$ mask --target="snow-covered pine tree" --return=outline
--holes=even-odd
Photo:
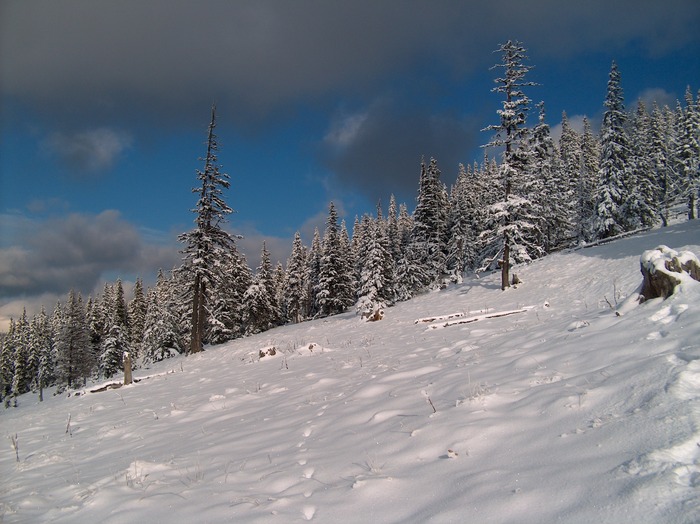
[[[107,323],[106,333],[102,341],[102,349],[99,364],[99,375],[105,378],[110,378],[122,370],[122,363],[124,352],[131,352],[131,347],[129,341],[129,335],[127,330],[123,323],[123,319],[119,318],[118,311]]]
[[[350,307],[356,302],[357,296],[357,286],[358,278],[355,272],[356,262],[355,255],[352,249],[351,241],[345,220],[343,219],[340,224],[339,234],[341,253],[342,270],[341,275],[341,288],[343,291],[343,301],[346,308]]]
[[[394,195],[392,194],[390,197],[387,219],[387,236],[389,244],[389,247],[392,259],[395,263],[400,254],[401,248],[401,240],[399,230],[399,209]]]
[[[580,166],[576,191],[575,216],[574,220],[577,243],[589,242],[594,236],[593,230],[595,217],[595,206],[597,199],[597,195],[599,164],[599,143],[591,128],[588,118],[583,117],[583,132],[581,138]]]
[[[448,235],[447,252],[445,265],[447,274],[452,282],[461,283],[463,274],[469,263],[469,250],[473,249],[474,237],[471,221],[472,217],[468,202],[469,176],[463,164],[459,164],[459,171],[455,184],[450,188],[449,203],[449,212],[447,224]]]
[[[332,201],[329,206],[329,213],[322,244],[322,252],[320,260],[318,291],[317,296],[321,316],[329,316],[344,312],[350,304],[349,302],[353,294],[352,283],[352,265],[348,261],[350,257],[349,243],[345,246],[341,236],[336,208]]]
[[[278,322],[279,325],[283,325],[288,322],[288,318],[284,296],[286,277],[286,272],[281,262],[278,260],[274,270],[273,278],[274,294],[275,305],[279,313]]]
[[[650,124],[650,136],[648,140],[650,145],[651,163],[658,190],[658,212],[663,228],[669,224],[671,209],[681,194],[681,189],[676,168],[674,150],[676,142],[674,135],[675,131],[670,124],[672,120],[672,112],[666,105],[662,111],[655,102],[652,110]]]
[[[532,247],[528,249],[528,256],[535,258],[565,245],[571,240],[571,209],[572,201],[571,180],[564,175],[560,166],[560,159],[552,138],[549,124],[547,123],[544,102],[540,102],[537,106],[539,110],[538,124],[534,128],[529,138],[530,158],[525,183],[525,192],[531,204],[527,210],[533,227],[527,236]]]
[[[495,189],[500,195],[497,202],[491,206],[492,215],[490,231],[484,235],[488,244],[500,243],[501,289],[505,289],[510,286],[509,276],[512,256],[527,260],[527,248],[525,240],[533,225],[528,219],[530,203],[519,186],[526,172],[528,155],[526,146],[528,131],[526,124],[526,116],[531,102],[523,89],[537,84],[524,79],[532,67],[524,63],[527,59],[525,47],[519,42],[510,40],[496,50],[502,54],[501,62],[492,68],[503,68],[503,75],[494,80],[497,85],[491,91],[503,94],[502,109],[496,111],[500,118],[499,124],[488,126],[485,131],[495,131],[495,136],[485,147],[503,147],[502,160],[500,164],[498,185]]]
[[[422,289],[422,283],[428,280],[424,266],[419,263],[420,257],[420,252],[413,251],[412,234],[414,227],[414,221],[412,216],[408,212],[407,206],[402,203],[399,207],[398,229],[400,244],[400,251],[398,260],[396,261],[395,278],[395,295],[397,301],[402,301],[410,299],[418,290]]]
[[[630,158],[632,177],[635,181],[632,191],[634,192],[630,200],[633,204],[630,210],[635,217],[635,226],[640,227],[652,227],[657,221],[658,190],[651,162],[652,157],[647,139],[650,132],[650,117],[643,102],[639,99],[636,111],[632,118],[630,135],[631,139],[630,148],[631,157]]]
[[[114,296],[113,298],[114,302],[112,306],[114,311],[115,321],[128,331],[129,327],[128,309],[126,303],[122,280],[118,278],[114,286]]]
[[[57,370],[60,382],[70,388],[74,386],[81,379],[85,380],[92,372],[95,366],[95,359],[91,347],[90,335],[85,314],[85,309],[80,294],[71,289],[67,303],[63,310],[62,321],[56,338]]]
[[[440,180],[440,173],[436,159],[432,158],[428,166],[422,160],[416,207],[413,214],[413,230],[411,234],[411,253],[414,258],[413,263],[423,268],[416,276],[416,282],[418,286],[414,291],[429,287],[438,285],[445,270],[446,246],[444,242],[447,225],[448,199],[445,186]]]
[[[630,147],[626,127],[627,116],[625,111],[623,91],[621,85],[621,76],[616,63],[613,61],[609,77],[601,133],[601,150],[595,231],[597,237],[603,239],[611,237],[631,229],[633,222],[628,214],[630,207],[630,185],[632,176],[630,166]]]
[[[138,277],[134,284],[133,293],[133,297],[128,306],[129,330],[130,343],[132,352],[131,355],[133,361],[140,357],[143,342],[145,319],[147,311],[147,306],[142,279]]]
[[[196,208],[192,211],[196,214],[195,227],[192,231],[180,235],[179,239],[186,247],[184,248],[186,272],[191,278],[190,294],[191,298],[191,331],[189,353],[202,352],[207,322],[207,304],[211,289],[216,287],[220,280],[219,269],[225,254],[235,250],[234,238],[221,227],[232,210],[223,199],[223,189],[230,188],[229,175],[220,172],[217,155],[218,147],[217,137],[214,132],[216,125],[216,109],[213,104],[210,123],[208,128],[207,149],[203,170],[197,170],[197,179],[201,182],[201,186],[193,189],[199,196]]]
[[[570,225],[570,234],[580,243],[584,235],[584,227],[581,213],[583,185],[581,174],[582,150],[582,137],[570,125],[567,114],[562,112],[561,133],[559,141],[559,158],[558,175],[560,182],[565,184],[567,196],[566,208]]]
[[[393,266],[385,224],[381,213],[381,209],[378,205],[377,219],[373,219],[368,215],[363,215],[363,241],[360,247],[361,256],[360,263],[360,274],[357,303],[356,308],[358,313],[365,316],[370,316],[385,307],[392,304],[394,292],[392,288]]]
[[[354,277],[356,282],[360,282],[360,274],[361,274],[364,255],[364,250],[367,243],[367,234],[369,227],[370,215],[366,213],[360,219],[356,214],[354,221],[351,245],[354,263],[353,270]]]
[[[243,296],[243,302],[245,306],[243,317],[243,323],[245,327],[245,334],[252,334],[265,331],[276,325],[279,320],[279,311],[276,305],[274,284],[270,256],[265,244],[263,243],[260,263],[250,285]]]
[[[309,286],[307,280],[308,275],[307,270],[307,253],[302,242],[300,233],[297,231],[294,237],[291,254],[287,261],[285,285],[284,295],[285,307],[289,320],[294,323],[299,323],[304,319],[307,313],[306,306],[308,299]]]
[[[306,282],[308,287],[307,298],[307,317],[312,318],[316,317],[320,312],[319,294],[320,290],[320,282],[321,266],[322,250],[320,234],[318,228],[315,227],[311,247],[308,253]]]
[[[676,156],[678,160],[679,172],[683,185],[687,206],[688,219],[692,220],[698,217],[698,201],[700,197],[700,100],[694,101],[689,85],[685,93],[685,106],[681,111],[681,116],[679,124]]]
[[[155,286],[147,294],[147,313],[145,319],[142,361],[147,365],[151,363],[160,361],[185,351],[186,344],[181,335],[178,316],[173,303],[175,298],[171,283],[160,269]]]
[[[9,400],[11,395],[14,372],[14,352],[15,354],[14,339],[15,321],[11,318],[7,333],[0,335],[0,396],[4,402],[6,408],[10,406]]]
[[[30,359],[34,362],[33,366],[36,370],[33,380],[32,389],[39,392],[39,400],[43,402],[43,389],[53,384],[55,379],[55,356],[53,336],[50,320],[42,306],[39,314],[35,316],[31,323],[30,332]]]
[[[14,343],[14,370],[11,395],[15,398],[15,404],[18,396],[29,391],[30,386],[32,379],[32,371],[29,364],[29,322],[27,318],[26,309],[24,309],[22,314],[16,323],[13,331]]]
[[[258,333],[268,330],[273,326],[273,319],[275,314],[275,310],[273,300],[261,278],[260,274],[256,273],[253,278],[252,282],[244,295],[244,299],[246,306],[243,315],[243,321],[246,335]]]

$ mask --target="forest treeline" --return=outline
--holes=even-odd
[[[498,123],[486,128],[494,134],[480,162],[459,166],[456,181],[449,188],[443,183],[436,158],[421,162],[416,204],[412,213],[392,196],[386,208],[355,218],[351,234],[331,201],[324,231],[316,230],[308,247],[296,233],[286,265],[273,264],[263,243],[259,266],[251,270],[233,237],[222,228],[231,210],[223,199],[223,190],[228,188],[228,176],[218,171],[215,111],[210,125],[204,169],[197,172],[201,185],[193,191],[199,195],[194,230],[182,234],[184,264],[170,271],[160,271],[155,285],[147,289],[137,279],[131,300],[126,301],[121,281],[106,284],[101,294],[85,298],[73,291],[51,311],[13,319],[0,347],[0,392],[7,407],[24,393],[58,385],[60,390],[83,385],[88,378],[109,378],[121,371],[123,354],[128,351],[135,366],[145,366],[177,354],[198,351],[204,344],[218,344],[285,324],[338,314],[354,307],[360,314],[369,315],[425,291],[461,281],[465,273],[502,269],[502,288],[509,286],[508,266],[530,261],[555,251],[597,241],[644,228],[668,225],[680,208],[689,221],[697,217],[700,192],[700,91],[694,100],[690,87],[674,107],[637,103],[633,110],[626,110],[618,65],[611,65],[601,129],[595,133],[585,117],[580,132],[562,114],[560,139],[552,138],[543,103],[536,104],[537,122],[530,128],[526,121],[532,104],[526,92],[537,87],[525,79],[528,69],[524,48],[516,41],[501,45],[502,60],[494,91],[503,96]]]

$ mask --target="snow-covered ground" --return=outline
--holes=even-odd
[[[34,396],[20,397],[20,407],[0,412],[0,520],[11,522],[302,522],[631,522],[700,522],[700,283],[685,283],[668,301],[652,300],[640,306],[628,300],[641,284],[640,254],[661,244],[700,254],[700,220],[586,249],[554,255],[515,270],[523,283],[502,293],[496,273],[438,292],[427,294],[387,310],[384,320],[367,324],[351,313],[278,329],[134,372],[138,384],[99,392],[48,398],[40,405]],[[619,317],[610,306],[624,308]]]

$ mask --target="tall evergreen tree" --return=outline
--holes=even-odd
[[[632,177],[635,183],[632,188],[633,194],[631,200],[635,203],[630,209],[635,219],[635,225],[643,227],[651,227],[657,222],[657,214],[658,190],[651,162],[651,154],[648,139],[650,131],[650,118],[644,103],[640,100],[637,105],[636,111],[632,119],[631,131],[630,158]]]
[[[662,110],[654,102],[650,123],[650,135],[649,139],[651,159],[651,169],[653,170],[657,189],[658,211],[662,224],[665,228],[669,224],[671,209],[682,191],[678,179],[673,151],[676,142],[670,124],[672,112],[667,106]]]
[[[140,356],[143,343],[145,320],[147,309],[147,304],[143,284],[141,278],[137,278],[134,285],[133,293],[133,297],[128,306],[129,330],[130,343],[133,354],[132,361]]]
[[[211,289],[217,286],[221,276],[218,270],[224,254],[235,250],[234,238],[221,227],[232,210],[223,199],[223,189],[228,189],[230,184],[228,175],[220,172],[217,155],[218,147],[217,137],[214,132],[216,125],[216,107],[212,106],[211,121],[208,128],[207,149],[203,170],[197,170],[197,178],[201,182],[201,186],[192,190],[199,195],[195,213],[195,228],[190,232],[180,235],[180,241],[186,245],[184,250],[187,273],[191,279],[191,332],[189,352],[193,354],[202,350],[207,320],[207,304]]]
[[[14,372],[12,384],[12,394],[15,398],[24,393],[28,392],[32,379],[32,371],[30,367],[29,354],[29,334],[30,328],[25,309],[15,325],[13,332],[14,342]]]
[[[625,111],[623,91],[621,85],[621,76],[616,63],[613,61],[609,77],[601,134],[601,154],[599,174],[598,199],[596,207],[596,234],[598,238],[607,238],[631,229],[630,218],[628,214],[631,176],[629,160],[630,156],[630,149],[626,126],[627,116]]]
[[[144,339],[142,357],[143,362],[147,364],[160,361],[185,351],[186,345],[181,333],[177,311],[175,307],[177,296],[171,282],[165,276],[161,269],[158,274],[155,287],[148,291],[147,298],[148,304],[144,327]]]
[[[42,306],[40,312],[32,321],[30,331],[30,349],[31,359],[36,363],[32,365],[36,370],[33,380],[33,389],[38,390],[39,394],[39,400],[43,402],[43,389],[53,384],[55,379],[55,366],[56,358],[54,348],[54,343],[50,320]]]
[[[252,334],[264,331],[276,325],[279,319],[279,311],[276,305],[274,284],[270,256],[264,243],[263,243],[260,266],[258,267],[250,285],[244,294],[243,301],[245,305],[243,320],[246,334]]]
[[[432,157],[428,166],[421,162],[421,170],[416,207],[413,216],[413,230],[411,234],[411,251],[415,265],[420,265],[423,269],[422,273],[415,276],[418,278],[416,290],[438,284],[445,269],[445,253],[447,249],[445,243],[447,224],[448,199],[444,185],[440,180],[441,173],[437,165],[437,160]]]
[[[373,220],[368,217],[366,225],[360,276],[357,307],[359,313],[368,315],[391,304],[393,299],[391,258],[386,230],[384,226],[380,211],[377,219]]]
[[[496,86],[491,91],[503,94],[502,109],[496,111],[500,118],[499,124],[488,126],[486,130],[495,131],[496,135],[485,147],[503,147],[503,153],[499,171],[498,192],[500,196],[498,200],[492,207],[493,216],[490,239],[494,242],[500,239],[501,288],[505,289],[510,286],[511,251],[522,258],[526,257],[527,252],[523,241],[533,227],[526,217],[530,203],[524,195],[518,192],[520,183],[527,168],[528,155],[526,146],[528,131],[526,124],[526,116],[531,103],[523,88],[537,84],[524,79],[532,67],[524,63],[527,59],[525,48],[521,44],[510,40],[496,50],[502,54],[502,61],[493,68],[503,68],[503,75],[495,79]]]
[[[307,254],[302,242],[300,233],[296,232],[293,242],[291,255],[287,262],[285,288],[285,306],[289,320],[295,323],[301,322],[307,314],[306,308],[306,304],[308,300],[308,287],[306,265]]]
[[[559,142],[559,164],[558,168],[560,181],[566,185],[561,189],[568,192],[568,219],[571,225],[570,232],[577,241],[581,242],[584,236],[584,228],[581,214],[583,185],[581,164],[582,160],[582,136],[571,127],[565,111],[562,115],[561,128],[561,134]]]
[[[322,244],[322,252],[319,271],[319,290],[317,295],[321,316],[329,316],[344,312],[350,304],[349,299],[352,295],[350,268],[347,262],[349,255],[349,246],[344,246],[341,237],[341,233],[338,223],[337,211],[332,201],[329,206],[329,212]]]
[[[70,388],[74,386],[79,379],[85,380],[93,371],[95,364],[94,354],[91,350],[90,337],[85,314],[85,310],[81,296],[72,289],[69,294],[67,303],[63,312],[62,320],[56,340],[57,362],[57,369],[61,382]]]
[[[311,246],[308,253],[307,268],[307,276],[306,280],[308,287],[307,299],[308,301],[307,307],[308,317],[312,318],[319,314],[320,310],[319,298],[320,286],[321,264],[322,253],[321,238],[318,228],[315,228]]]
[[[676,155],[678,159],[679,174],[682,179],[687,207],[688,220],[692,220],[698,217],[698,200],[700,196],[700,100],[694,101],[689,85],[685,93],[685,108],[680,111],[681,118],[678,124],[679,129]]]
[[[581,139],[580,170],[576,190],[575,221],[575,232],[579,243],[587,242],[593,239],[593,232],[597,195],[599,164],[599,145],[596,137],[593,133],[588,119],[584,116],[583,123],[583,133]]]
[[[533,228],[527,237],[530,245],[528,252],[529,256],[534,258],[565,245],[570,238],[571,228],[570,218],[572,201],[571,180],[562,174],[558,153],[551,135],[550,127],[546,120],[545,106],[543,101],[536,106],[540,109],[538,123],[534,128],[529,139],[530,155],[527,175],[524,182],[526,188],[525,193],[530,203],[528,211]]]
[[[14,375],[15,343],[15,321],[11,317],[8,332],[1,336],[0,343],[0,396],[3,400],[6,408],[10,406],[10,398],[12,390]]]

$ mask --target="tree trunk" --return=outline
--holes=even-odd
[[[501,267],[501,276],[502,280],[501,289],[504,290],[510,286],[509,275],[510,264],[509,263],[510,254],[508,234],[506,232],[504,235],[504,244],[503,257]]]
[[[203,314],[203,285],[200,274],[195,276],[192,310],[191,335],[190,348],[189,353],[196,353],[202,351],[202,342]]]

